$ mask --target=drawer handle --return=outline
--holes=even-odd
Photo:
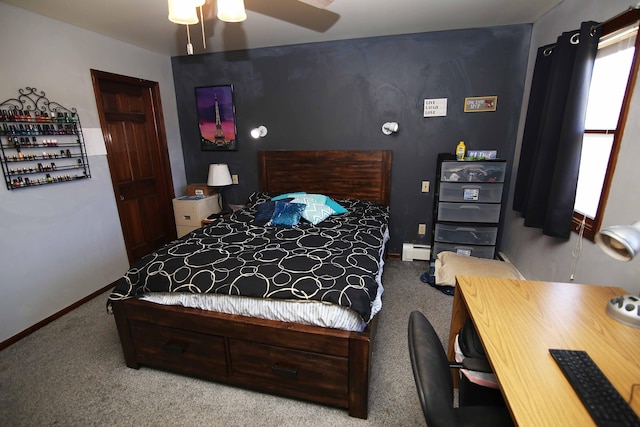
[[[460,209],[465,209],[480,210],[480,208],[479,206],[469,205],[462,205],[461,204]]]
[[[187,221],[191,219],[191,216],[189,215],[184,215],[183,218],[183,220],[187,220]]]
[[[276,363],[271,369],[272,373],[277,375],[281,375],[291,377],[296,377],[298,372],[298,368],[289,368],[277,365]]]
[[[177,353],[183,353],[187,350],[188,344],[184,342],[174,341],[170,341],[164,344],[163,343],[163,348],[168,351],[170,352]]]

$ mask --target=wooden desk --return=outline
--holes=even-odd
[[[472,318],[514,420],[521,426],[593,426],[593,420],[548,352],[550,348],[585,350],[628,402],[631,395],[632,384],[640,383],[640,330],[620,323],[609,317],[605,311],[607,301],[614,296],[627,293],[622,288],[601,286],[458,276],[453,308],[449,346],[449,360],[453,360],[453,338],[468,317]],[[640,416],[640,390],[636,387],[632,407]]]

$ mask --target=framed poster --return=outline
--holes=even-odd
[[[199,123],[200,139],[201,150],[208,151],[232,151],[237,149],[237,132],[235,114],[235,108],[233,96],[233,85],[222,85],[218,86],[198,87],[195,89],[198,119]]]
[[[497,103],[497,96],[485,96],[483,97],[469,97],[465,98],[464,108],[464,112],[483,112],[496,111]]]

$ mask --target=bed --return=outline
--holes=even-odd
[[[348,330],[220,312],[176,305],[167,305],[128,297],[110,299],[127,367],[136,368],[146,366],[259,391],[346,409],[350,416],[366,419],[368,412],[368,394],[372,348],[378,317],[352,302],[360,297],[341,298],[354,306],[347,309],[357,309],[365,325],[364,330]],[[312,194],[323,194],[336,201],[354,207],[350,201],[364,205],[388,207],[390,200],[391,151],[378,151],[327,150],[323,151],[258,151],[260,194],[280,194],[301,191]],[[215,225],[194,231],[191,239],[216,232]],[[359,279],[367,293],[376,292],[367,275]],[[242,210],[234,220],[237,224],[244,214]],[[382,256],[385,243],[379,249]]]

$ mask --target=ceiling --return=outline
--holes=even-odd
[[[534,22],[564,0],[336,0],[324,10],[293,0],[245,0],[248,18],[243,23],[225,23],[215,19],[215,0],[208,0],[203,9],[205,25],[206,50],[203,44],[200,24],[189,26],[195,54],[201,53],[377,36],[496,26]],[[168,0],[0,0],[9,4],[168,56],[186,55],[186,27],[168,21]]]

